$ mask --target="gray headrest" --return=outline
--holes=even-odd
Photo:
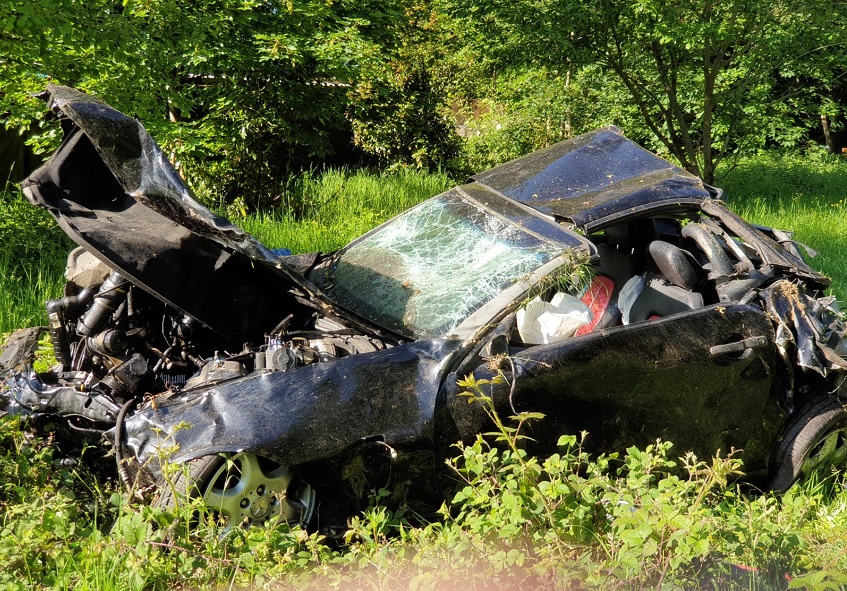
[[[648,251],[657,271],[669,282],[679,287],[693,291],[699,283],[699,276],[692,263],[687,252],[665,241],[655,240],[649,244]]]

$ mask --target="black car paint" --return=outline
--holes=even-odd
[[[176,444],[178,449],[170,459],[180,462],[217,452],[253,451],[285,465],[296,465],[332,457],[361,442],[377,439],[397,448],[418,447],[422,441],[431,441],[433,413],[437,393],[444,377],[444,367],[461,346],[456,340],[437,339],[429,341],[413,342],[384,350],[342,358],[331,363],[319,363],[288,372],[260,372],[212,386],[178,392],[144,408],[125,422],[126,448],[141,464],[155,466],[159,448]]]
[[[510,350],[514,373],[509,363],[501,368],[510,380],[496,387],[492,394],[498,414],[505,417],[521,411],[543,412],[546,418],[528,425],[526,432],[540,449],[552,449],[560,434],[588,431],[584,449],[595,454],[635,446],[643,447],[660,439],[673,441],[678,451],[693,450],[703,459],[718,451],[744,450],[745,469],[749,476],[766,476],[769,445],[788,413],[780,406],[778,377],[769,370],[777,363],[772,323],[760,307],[714,305],[652,321],[602,329],[558,343]],[[444,430],[441,440],[467,442],[490,428],[484,412],[469,410],[467,401],[459,396],[455,380],[448,379],[442,397],[444,408],[438,409],[439,427]],[[763,345],[739,354],[710,354],[713,344],[737,342],[754,336],[764,338]],[[477,379],[493,379],[496,370],[484,364],[474,372]]]
[[[696,206],[706,199],[720,195],[719,190],[706,186],[700,179],[660,158],[629,140],[616,127],[607,127],[549,147],[475,175],[471,179],[545,214],[572,221],[577,227],[589,232],[616,220],[635,215],[646,209],[670,211],[692,205]]]

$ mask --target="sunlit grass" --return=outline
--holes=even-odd
[[[360,171],[333,170],[318,174],[306,174],[290,183],[284,202],[300,204],[297,208],[281,206],[275,209],[237,218],[236,223],[271,248],[287,248],[294,253],[309,252],[330,252],[336,250],[379,224],[430,197],[446,190],[452,184],[445,174],[432,174],[409,170],[383,174],[377,174]]]
[[[62,261],[50,259],[34,259],[22,266],[7,253],[3,252],[0,255],[0,334],[8,332],[17,328],[46,323],[45,301],[61,296],[64,282]]]
[[[70,248],[70,242],[59,229],[46,212],[32,207],[19,192],[10,190],[0,193],[0,281],[0,335],[20,327],[46,324],[45,300],[61,296],[63,284],[62,276],[66,251]]]
[[[793,232],[795,239],[818,251],[820,255],[809,260],[811,265],[833,279],[832,291],[842,302],[847,301],[847,159],[835,157],[813,159],[797,156],[762,155],[742,162],[722,180],[716,183],[727,191],[725,196],[735,211],[752,222]]]

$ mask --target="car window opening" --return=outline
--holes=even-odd
[[[715,219],[702,215],[695,219],[646,218],[609,227],[591,236],[599,254],[592,268],[594,276],[589,285],[578,293],[546,293],[519,312],[517,338],[524,344],[545,344],[587,334],[595,330],[646,321],[721,303],[742,301],[755,289],[772,277],[772,270],[763,266],[756,249],[730,234]]]

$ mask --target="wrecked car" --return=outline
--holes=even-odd
[[[49,325],[15,332],[1,355],[3,413],[59,418],[113,450],[126,487],[164,504],[172,503],[174,490],[198,490],[209,507],[232,522],[263,523],[276,518],[313,525],[325,509],[352,498],[351,472],[392,482],[404,460],[418,483],[414,494],[438,496],[450,485],[442,467],[454,444],[490,430],[485,410],[461,397],[460,379],[506,377],[491,389],[493,404],[503,418],[527,410],[546,415],[526,427],[533,452],[552,453],[561,434],[588,431],[585,450],[596,453],[647,445],[662,437],[705,458],[734,449],[743,460],[744,477],[759,487],[782,490],[810,472],[837,468],[847,456],[845,328],[833,298],[823,295],[830,281],[808,266],[789,233],[751,225],[727,208],[719,190],[636,145],[614,127],[597,130],[488,170],[388,221],[336,252],[280,256],[198,203],[141,124],[81,91],[50,85],[43,97],[61,121],[65,140],[49,161],[22,183],[23,192],[34,205],[47,209],[78,247],[68,255],[66,292],[45,303]],[[38,374],[32,364],[38,334],[49,331],[57,364]],[[167,464],[188,465],[172,486],[163,486]]]

